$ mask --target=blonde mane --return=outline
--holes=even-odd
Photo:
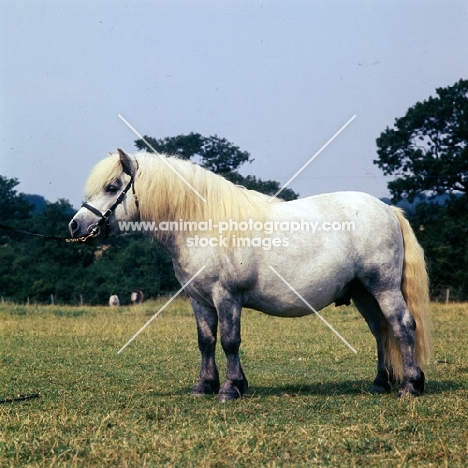
[[[209,171],[189,161],[170,156],[147,153],[138,153],[132,157],[139,164],[135,179],[135,189],[140,205],[140,220],[145,221],[154,221],[158,223],[165,221],[193,221],[198,222],[211,220],[213,224],[232,220],[238,222],[253,220],[263,222],[268,218],[272,206],[281,201],[234,184],[220,176]],[[102,192],[104,186],[118,178],[123,173],[118,154],[112,154],[95,166],[88,180],[85,191],[87,198]],[[188,182],[206,201],[205,203],[184,181]]]

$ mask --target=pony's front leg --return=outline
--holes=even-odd
[[[239,398],[248,390],[248,382],[245,376],[240,363],[239,352],[241,341],[240,321],[242,306],[240,302],[230,297],[225,297],[219,301],[215,301],[218,312],[220,328],[221,344],[226,356],[227,362],[226,380],[221,387],[218,397],[218,402],[225,402]]]
[[[203,305],[192,299],[191,304],[196,318],[198,335],[198,343],[201,354],[201,367],[199,379],[191,391],[191,394],[195,396],[205,396],[203,395],[218,393],[220,386],[220,382],[219,375],[215,360],[215,354],[217,335],[218,318],[216,308]]]

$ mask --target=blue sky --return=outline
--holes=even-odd
[[[117,116],[121,113],[140,133],[159,138],[192,132],[223,137],[251,153],[255,161],[240,172],[285,183],[348,119],[357,116],[347,129],[290,184],[302,196],[340,190],[361,190],[379,197],[387,196],[387,180],[372,162],[376,157],[375,139],[413,104],[435,94],[435,88],[448,86],[468,76],[468,3],[460,0],[420,1],[222,1],[28,1],[12,2],[1,0],[0,37],[0,175],[20,179],[19,191],[44,195],[50,202],[64,197],[77,207],[82,200],[82,190],[90,169],[110,151],[120,147],[133,153],[135,136]]]

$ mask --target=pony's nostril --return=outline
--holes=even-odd
[[[73,218],[69,224],[69,229],[72,236],[78,231],[78,227],[79,227],[77,222],[76,222]]]

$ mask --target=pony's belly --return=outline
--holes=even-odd
[[[246,306],[252,309],[262,312],[268,315],[279,317],[288,318],[294,318],[306,316],[314,313],[310,308],[304,309],[295,308],[287,309],[281,309],[259,308],[248,306]]]
[[[286,302],[280,298],[272,297],[268,299],[264,298],[251,298],[243,303],[243,307],[250,308],[269,315],[280,317],[300,317],[312,314],[317,311],[330,304],[333,301],[322,299],[306,300],[309,305],[305,304],[298,296],[296,301]]]

